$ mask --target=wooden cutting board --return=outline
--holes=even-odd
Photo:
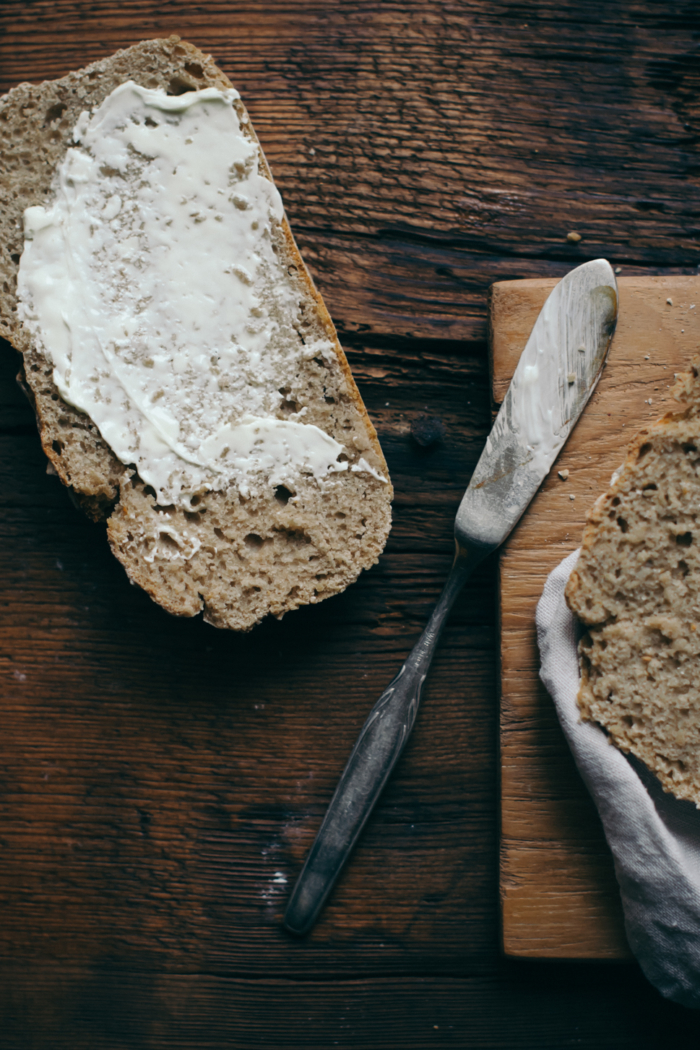
[[[579,544],[587,512],[623,459],[625,446],[637,430],[673,406],[669,391],[677,371],[684,370],[700,348],[700,277],[619,277],[620,307],[616,333],[601,381],[565,448],[500,556],[501,686],[500,731],[501,804],[501,909],[504,953],[512,957],[629,958],[612,861],[595,808],[577,772],[549,698],[538,678],[539,664],[535,633],[535,608],[549,571]],[[555,280],[506,281],[493,285],[490,305],[492,386],[495,403],[501,402],[535,319]],[[557,471],[568,469],[569,477],[561,481]]]

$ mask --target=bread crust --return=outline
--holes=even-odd
[[[130,577],[171,613],[192,616],[203,610],[205,618],[218,626],[247,630],[270,612],[279,616],[303,603],[317,601],[338,592],[378,559],[390,528],[391,485],[370,474],[345,472],[323,486],[303,477],[295,491],[244,500],[238,493],[206,493],[192,515],[179,508],[160,508],[134,469],[119,462],[89,417],[62,401],[54,383],[52,367],[17,317],[16,287],[23,242],[23,211],[31,205],[44,205],[51,199],[54,174],[67,149],[80,112],[97,107],[120,84],[129,78],[148,88],[160,88],[172,94],[209,87],[224,89],[234,86],[208,55],[176,36],[139,43],[55,81],[19,85],[0,100],[0,129],[5,143],[0,161],[0,192],[3,198],[4,247],[0,253],[0,333],[22,354],[20,381],[34,408],[43,449],[56,473],[92,520],[107,520],[109,542]],[[362,456],[377,473],[389,479],[385,459],[327,310],[302,259],[285,215],[278,232],[282,254],[297,284],[304,330],[333,344],[336,363],[313,359],[297,388],[284,395],[308,409],[304,420],[318,425],[346,446],[351,465]],[[242,128],[258,147],[261,173],[274,180],[242,101],[235,102]],[[177,550],[163,542],[175,533]]]

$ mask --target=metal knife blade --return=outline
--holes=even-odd
[[[615,275],[607,260],[597,259],[581,265],[564,277],[555,287],[546,300],[520,358],[513,378],[456,516],[455,532],[459,542],[485,544],[492,549],[500,545],[512,530],[546,476],[594,390],[604,366],[617,319],[618,297]]]
[[[375,804],[411,732],[418,709],[422,688],[445,620],[466,579],[483,558],[502,543],[518,521],[552,465],[598,381],[612,337],[617,315],[617,286],[611,266],[603,259],[578,266],[558,284],[546,301],[520,359],[508,391],[458,511],[455,523],[456,556],[447,583],[424,631],[399,673],[372,708],[354,747],[290,899],[283,922],[291,932],[302,935],[311,928]]]

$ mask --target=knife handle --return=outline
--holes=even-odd
[[[285,913],[284,924],[292,933],[303,935],[310,930],[360,834],[404,747],[415,721],[422,690],[444,622],[464,583],[483,554],[469,556],[460,548],[440,598],[423,633],[398,674],[373,707],[360,733],[294,889]]]

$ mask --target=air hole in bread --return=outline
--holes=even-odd
[[[652,447],[651,443],[646,442],[640,446],[637,457],[638,461],[644,457],[651,451]]]
[[[294,494],[285,485],[280,485],[275,490],[275,498],[280,504],[285,505],[287,504],[289,500]]]
[[[160,533],[158,539],[161,546],[173,552],[180,552],[180,546],[175,539],[169,533]]]
[[[46,114],[44,126],[59,120],[67,108],[66,103],[59,102],[49,108]]]
[[[202,79],[204,76],[204,71],[202,67],[199,63],[191,62],[185,64],[184,68],[187,73],[198,79]]]
[[[245,545],[250,549],[260,549],[263,545],[265,541],[262,537],[253,533],[251,533],[245,536],[244,541]]]
[[[676,536],[676,543],[681,546],[688,547],[692,544],[693,540],[693,536],[691,532],[687,532]]]
[[[63,446],[61,442],[55,439],[52,444],[53,450],[60,456],[62,453]]]
[[[218,539],[222,540],[222,542],[226,538],[224,533],[222,529],[218,527],[214,527],[214,533]]]
[[[169,82],[167,94],[172,95],[180,95],[197,89],[191,82],[180,75],[175,75]]]
[[[623,533],[627,532],[629,528],[627,521],[624,518],[620,517],[617,519],[617,523],[620,529]]]
[[[279,528],[276,530],[291,546],[302,546],[311,543],[311,539],[303,530]],[[309,560],[314,560],[313,556]]]

